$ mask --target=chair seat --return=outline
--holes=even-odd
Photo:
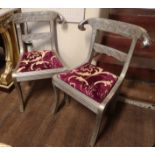
[[[98,102],[102,102],[103,100],[109,92],[117,80],[117,76],[115,74],[105,71],[104,69],[88,63],[85,64],[72,70],[66,71],[57,75],[62,80],[67,83],[71,86],[78,90],[84,94],[90,97],[96,101]]]
[[[63,66],[62,64],[57,57],[54,52],[48,50],[44,50],[42,51],[37,51],[25,52],[22,57],[18,67],[17,72],[23,72],[36,71],[48,69],[52,69],[64,67]]]

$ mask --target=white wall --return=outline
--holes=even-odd
[[[84,61],[88,52],[89,48],[90,39],[91,35],[91,28],[89,27],[87,27],[86,31],[80,31],[78,28],[78,24],[70,24],[72,23],[68,24],[68,28],[66,29],[64,29],[60,27],[57,28],[59,28],[58,31],[59,32],[58,34],[59,40],[58,38],[59,43],[59,46],[60,52],[65,61],[68,65],[75,66]],[[98,17],[99,15],[99,9],[86,9],[85,14],[85,18]]]
[[[63,27],[60,25],[58,25],[58,40],[59,50],[60,54],[65,62],[70,66],[75,66],[84,61],[88,52],[90,40],[91,34],[91,28],[89,27],[87,27],[86,31],[80,31],[77,26],[78,26],[78,24],[72,23],[67,23],[67,25]],[[95,17],[99,17],[101,13],[99,8],[94,8],[96,9],[85,9],[85,19]],[[37,10],[39,9],[22,9],[22,11],[26,11]]]

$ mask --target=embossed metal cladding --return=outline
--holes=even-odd
[[[59,100],[59,89],[63,91],[65,94],[70,96],[76,100],[90,110],[96,114],[96,123],[94,127],[93,132],[89,144],[90,146],[94,146],[99,135],[104,114],[108,106],[114,107],[117,102],[119,94],[119,89],[123,82],[129,66],[137,41],[144,41],[144,45],[148,45],[149,41],[149,37],[146,30],[139,26],[122,22],[101,18],[93,18],[86,20],[82,21],[78,26],[81,31],[85,30],[85,25],[90,25],[92,28],[92,33],[90,43],[89,51],[86,59],[83,65],[80,65],[77,67],[59,74],[53,76],[53,81],[55,96],[55,103],[53,106],[53,114],[55,114],[59,108],[60,105]],[[105,45],[100,44],[96,42],[97,33],[98,29],[104,32],[109,32],[124,36],[125,37],[131,38],[132,41],[127,53],[124,52]],[[119,61],[123,64],[121,72],[117,76],[110,72],[105,68],[101,68],[96,65],[95,66],[91,64],[94,57],[95,53],[102,53],[113,57]]]
[[[90,18],[92,19],[87,19],[82,21],[78,26],[79,29],[81,30],[85,30],[85,27],[83,27],[87,24],[91,25],[92,29],[98,30],[96,29],[98,29],[102,31],[104,31],[106,28],[106,32],[110,32],[122,35],[123,36],[129,37],[132,38],[132,37],[140,39],[140,37],[146,36],[146,37],[149,43],[150,39],[150,38],[146,30],[143,28],[139,26],[123,22],[119,21],[111,20],[113,19],[97,18]]]

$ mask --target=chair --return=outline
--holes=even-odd
[[[58,50],[57,41],[57,35],[56,26],[58,22],[61,23],[64,21],[63,17],[56,13],[57,12],[48,11],[46,12],[32,12],[18,13],[13,16],[12,20],[16,28],[18,40],[20,51],[20,56],[19,61],[16,66],[12,73],[12,77],[16,88],[17,89],[20,101],[20,111],[23,113],[26,100],[26,96],[25,98],[21,86],[21,82],[28,81],[50,78],[51,78],[53,74],[57,73],[66,69],[65,65],[61,58],[60,59]],[[42,41],[42,46],[46,41],[50,41],[51,47],[50,51],[49,49],[39,50],[35,49],[34,43],[38,41]],[[48,24],[50,29],[49,32],[38,32],[33,33],[29,28],[31,26],[35,27],[35,30],[39,29],[41,24],[43,25],[44,23],[44,26]]]
[[[92,34],[89,52],[86,61],[81,65],[70,70],[65,71],[59,74],[53,76],[53,83],[55,95],[55,103],[53,107],[53,114],[56,113],[60,105],[58,95],[58,91],[61,90],[76,100],[90,110],[96,114],[96,124],[93,130],[92,136],[89,145],[93,147],[95,143],[99,134],[100,129],[103,115],[109,104],[110,103],[114,104],[117,98],[119,91],[119,89],[124,79],[130,63],[136,44],[138,39],[144,38],[143,45],[148,45],[150,40],[146,30],[138,26],[122,22],[102,18],[93,18],[91,19],[85,20],[80,23],[78,27],[82,30],[85,30],[84,25],[87,24],[92,27]],[[96,42],[97,33],[99,30],[104,32],[109,32],[124,36],[132,40],[128,53],[123,52],[105,45],[100,44]],[[108,55],[113,57],[123,63],[122,69],[119,75],[115,75],[114,73],[109,72],[109,71],[91,63],[96,52]]]

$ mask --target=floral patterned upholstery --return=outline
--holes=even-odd
[[[54,52],[48,50],[45,50],[41,51],[37,51],[25,52],[23,55],[20,63],[17,72],[22,72],[35,71],[47,69],[50,69],[63,67],[63,66],[59,60],[56,56]]]
[[[117,76],[112,73],[105,71],[104,69],[88,63],[84,64],[84,65],[72,70],[63,72],[58,75],[59,78],[67,83],[71,86],[77,89],[86,95],[90,97],[98,102],[102,102],[103,100],[109,92],[117,80]]]

